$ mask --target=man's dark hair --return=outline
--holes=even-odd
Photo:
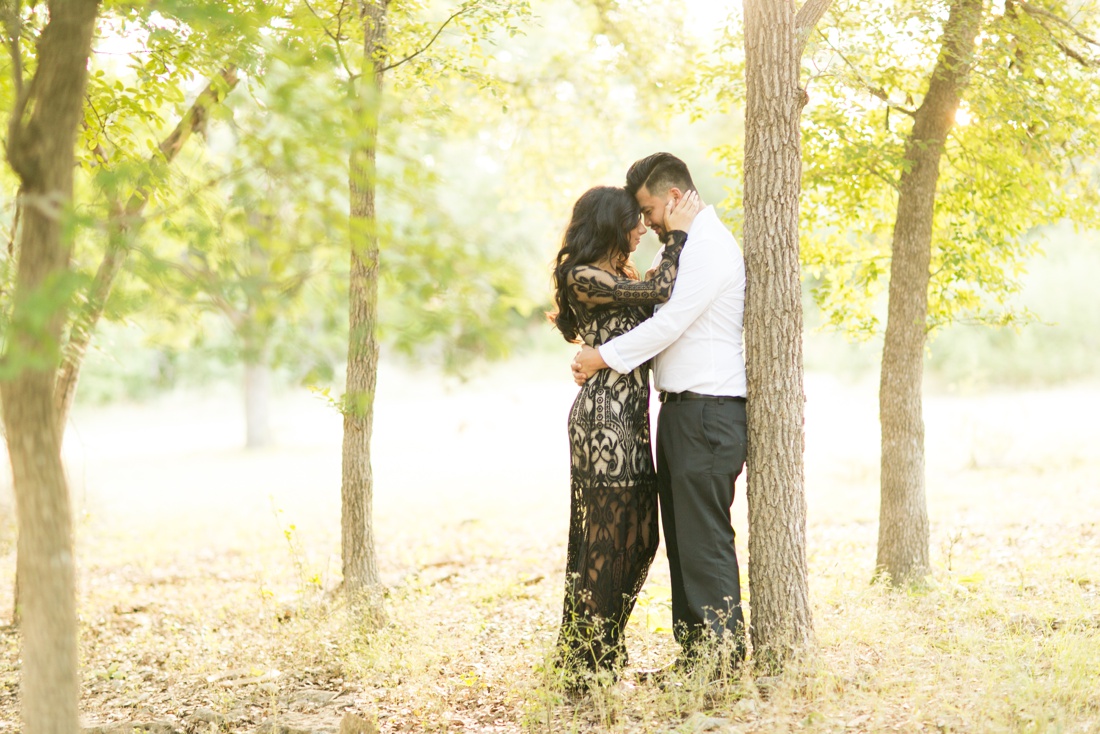
[[[660,196],[667,192],[669,188],[675,187],[684,192],[695,190],[688,168],[683,161],[667,152],[659,152],[637,161],[628,170],[625,188],[633,196],[644,186],[650,194]]]

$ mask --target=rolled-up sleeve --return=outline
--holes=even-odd
[[[721,244],[711,238],[701,237],[694,241],[690,239],[680,256],[680,267],[670,299],[655,315],[630,331],[600,346],[599,351],[608,367],[619,373],[628,373],[667,348],[694,322],[719,295],[723,286],[733,275],[728,258],[721,257],[717,251]]]

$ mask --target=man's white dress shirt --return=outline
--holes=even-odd
[[[718,217],[712,205],[697,214],[689,230],[687,242],[681,254],[674,288],[668,302],[657,307],[655,315],[632,330],[599,347],[600,354],[609,367],[617,372],[627,373],[655,356],[653,376],[656,389],[669,392],[690,391],[706,395],[743,396],[747,395],[743,343],[743,325],[745,274],[743,255],[735,239]]]

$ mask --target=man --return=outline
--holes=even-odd
[[[745,283],[744,258],[735,240],[710,205],[697,214],[690,227],[671,298],[648,321],[595,349],[585,346],[573,362],[574,378],[581,384],[599,369],[610,368],[623,374],[654,357],[653,380],[660,397],[656,452],[659,503],[671,576],[674,635],[685,653],[674,666],[689,665],[698,651],[698,644],[711,632],[720,641],[731,645],[734,666],[745,656],[744,618],[740,603],[739,572],[730,517],[735,481],[744,466],[746,451],[746,383],[742,336]],[[670,240],[665,221],[666,203],[695,190],[687,165],[669,153],[657,153],[634,163],[627,174],[626,189],[638,199],[646,225],[656,232],[663,245]]]

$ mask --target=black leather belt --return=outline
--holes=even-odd
[[[717,396],[701,394],[690,391],[685,391],[676,393],[661,391],[659,397],[660,403],[673,402],[677,402],[689,400],[709,400],[718,402],[720,404],[724,401],[729,401],[745,403],[747,398],[739,396]]]

